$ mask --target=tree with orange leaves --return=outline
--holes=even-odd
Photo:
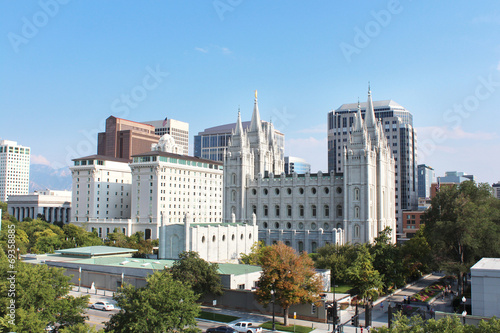
[[[288,318],[290,306],[295,304],[314,303],[319,301],[322,290],[322,279],[316,273],[312,259],[304,251],[299,255],[294,249],[280,242],[271,246],[264,247],[261,261],[262,272],[256,292],[256,297],[259,302],[266,307],[273,301],[284,310],[284,325],[288,326]]]

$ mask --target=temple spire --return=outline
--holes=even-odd
[[[241,135],[243,132],[240,109],[238,107],[238,117],[237,121],[234,135]]]
[[[358,103],[356,117],[354,125],[354,131],[358,131],[362,130],[363,124],[362,116],[361,113],[361,109],[359,99],[358,97]]]
[[[374,127],[375,127],[376,123],[375,121],[375,117],[372,99],[371,95],[370,82],[368,85],[368,97],[367,106],[365,114],[365,123],[367,127],[367,128]]]
[[[260,134],[261,128],[261,123],[259,111],[258,107],[257,94],[257,90],[255,90],[255,95],[254,108],[251,121],[249,132],[259,132]]]

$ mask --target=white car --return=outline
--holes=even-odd
[[[241,321],[243,322],[238,322],[234,324],[230,325],[233,328],[237,331],[243,333],[262,333],[262,328],[253,326],[251,322],[247,322]]]
[[[113,304],[112,303],[99,301],[91,305],[91,308],[94,309],[105,311],[109,311],[114,309],[115,308]]]

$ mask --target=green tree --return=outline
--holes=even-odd
[[[42,332],[48,324],[57,325],[65,327],[84,322],[86,318],[84,314],[87,307],[89,296],[75,298],[67,295],[70,289],[69,281],[71,278],[63,274],[63,269],[54,268],[43,265],[35,265],[16,262],[13,270],[5,255],[1,250],[0,267],[0,326],[3,330],[23,332]],[[7,306],[9,305],[11,299],[15,299],[16,310],[14,323],[9,322],[10,318]],[[9,297],[10,281],[6,278],[11,278],[15,274],[15,298]],[[8,273],[10,271],[16,271],[16,274]]]
[[[391,242],[391,235],[392,231],[390,227],[386,227],[374,240],[374,243],[369,248],[370,252],[373,258],[373,268],[379,272],[381,276],[383,284],[387,287],[394,286],[401,286],[405,284],[407,276],[407,272],[403,264],[402,253],[399,247]]]
[[[61,249],[62,241],[59,235],[55,233],[49,228],[42,231],[38,231],[34,233],[35,242],[31,250],[32,252],[37,253],[54,253],[54,250]]]
[[[251,250],[249,254],[241,253],[240,256],[240,261],[242,264],[251,265],[259,265],[261,264],[261,260],[264,249],[266,246],[264,241],[260,241],[256,242],[252,245]]]
[[[330,269],[332,277],[335,278],[336,282],[347,282],[348,278],[346,273],[347,269],[354,260],[356,256],[355,246],[349,244],[343,245],[331,244],[327,244],[324,246],[317,249],[317,254],[315,257],[315,267],[323,269]]]
[[[191,286],[195,294],[200,297],[203,295],[223,295],[222,286],[218,270],[218,263],[210,263],[199,257],[199,253],[192,251],[184,251],[179,254],[179,259],[175,261],[170,270],[174,279],[185,282]]]
[[[312,259],[304,252],[299,255],[294,249],[281,242],[264,248],[263,255],[261,260],[262,273],[258,283],[258,287],[255,294],[258,301],[266,307],[273,301],[281,307],[284,311],[284,325],[288,326],[289,309],[291,305],[302,303],[311,303],[319,301],[323,286],[321,278],[316,273]]]
[[[382,278],[377,270],[374,269],[373,264],[373,259],[369,252],[368,248],[365,243],[364,245],[357,246],[357,257],[347,271],[348,277],[351,283],[357,290],[359,296],[363,299],[374,299],[383,291],[383,285]]]
[[[88,324],[83,324],[79,324],[73,325],[59,330],[60,333],[101,333],[105,331],[103,330],[96,330],[94,325],[92,327]]]
[[[156,272],[147,278],[147,286],[140,288],[136,288],[131,285],[127,285],[120,289],[114,296],[120,311],[112,316],[106,324],[105,331],[119,333],[124,332],[128,333],[143,332],[159,333],[168,332],[194,332],[196,325],[196,317],[199,313],[199,306],[196,302],[197,297],[188,285],[180,281],[173,279],[172,275],[167,271]]]
[[[393,321],[390,328],[384,327],[372,328],[372,332],[383,333],[399,333],[403,332],[428,333],[487,333],[500,332],[500,320],[493,318],[488,321],[482,320],[477,327],[473,325],[463,324],[458,316],[448,316],[441,318],[438,320],[431,319],[425,322],[424,322],[420,316],[413,316],[409,318],[400,312],[395,314]]]
[[[434,255],[434,262],[438,263],[440,268],[456,275],[459,279],[460,286],[463,287],[463,278],[473,264],[483,257],[500,257],[500,201],[492,197],[490,185],[486,184],[477,185],[472,181],[465,181],[458,185],[450,186],[442,186],[440,190],[432,200],[431,207],[424,215],[425,227],[424,232]]]
[[[406,275],[411,279],[415,279],[430,271],[432,266],[432,250],[427,240],[424,236],[424,232],[425,226],[421,226],[415,235],[401,246],[401,253],[403,260],[403,265],[407,271]]]
[[[101,238],[97,237],[92,233],[87,231],[81,227],[77,226],[73,224],[67,224],[62,227],[64,233],[63,238],[64,238],[63,243],[64,241],[63,247],[66,248],[102,245],[103,243]]]

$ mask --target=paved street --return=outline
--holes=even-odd
[[[405,296],[407,297],[430,285],[443,276],[431,274],[421,279],[415,283],[407,286],[397,291],[392,295],[378,299],[374,304],[372,314],[372,325],[375,327],[387,326],[388,319],[387,308],[389,303],[402,302]],[[243,320],[251,321],[256,324],[260,324],[272,319],[271,316],[254,313],[250,313],[233,310],[208,307],[202,307],[203,310],[236,316]],[[88,308],[87,313],[89,317],[88,323],[99,328],[105,327],[102,322],[107,321],[110,316],[118,310],[107,312],[89,309]],[[90,304],[99,301],[106,301],[114,303],[111,292],[107,292],[99,291],[97,295],[94,293],[87,293],[88,288],[82,288],[82,292],[72,291],[69,293],[75,296],[90,294]],[[314,333],[324,333],[331,332],[333,328],[331,324],[320,323],[301,320],[289,319],[292,324],[315,328]],[[348,322],[343,328],[343,332],[360,332],[360,328],[351,327],[350,318],[355,314],[355,308],[351,306],[340,312],[341,323]],[[435,311],[452,312],[451,303],[452,297],[450,296],[444,300],[439,297],[430,304]],[[218,323],[207,320],[198,320],[199,326],[204,332],[209,327],[223,325],[222,323]],[[360,319],[359,323],[364,326],[365,320],[363,309],[359,307]],[[383,309],[380,306],[381,301],[385,303]],[[282,321],[281,316],[276,319]],[[365,328],[364,332],[368,331]],[[424,309],[426,307],[420,306]]]

